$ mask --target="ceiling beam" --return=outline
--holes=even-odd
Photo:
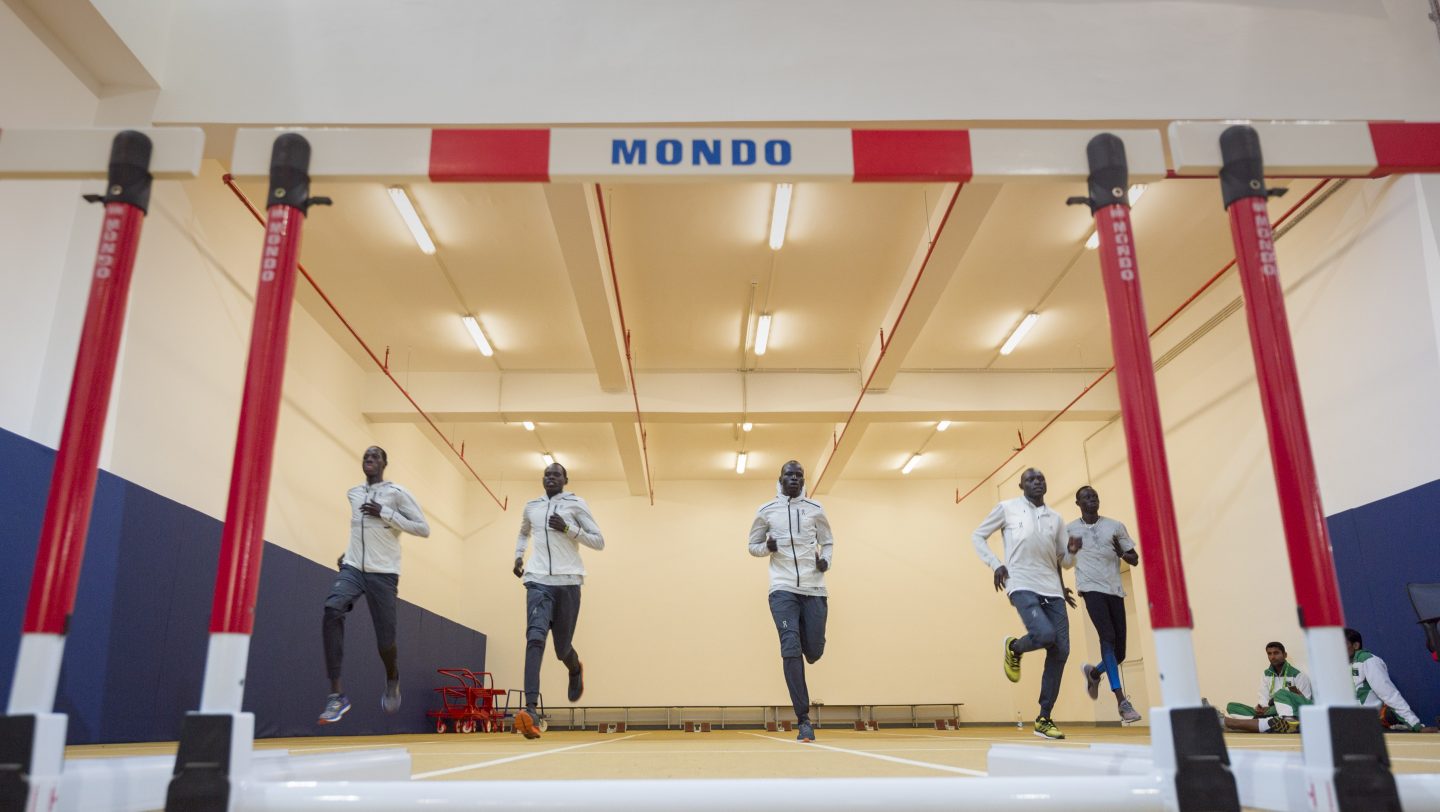
[[[777,372],[749,375],[748,409],[739,370],[704,372],[644,372],[636,374],[647,395],[646,423],[693,423],[740,422],[743,414],[756,423],[844,422],[854,406],[855,372]],[[975,370],[947,372],[906,372],[898,374],[889,390],[864,397],[856,416],[871,422],[1004,421],[1047,419],[1094,380],[1098,371],[1004,372]],[[499,373],[413,372],[407,386],[435,420],[450,422],[513,422],[521,420],[558,423],[634,422],[633,401],[628,392],[597,392],[589,372],[540,372],[506,371],[502,382]],[[368,376],[360,407],[369,420],[378,422],[413,422],[421,419],[385,376],[374,372]],[[1093,389],[1067,417],[1090,420],[1110,418],[1120,408],[1112,381]]]
[[[862,367],[866,378],[858,406],[863,407],[868,396],[886,392],[894,385],[907,355],[918,339],[1000,191],[1000,184],[947,184],[930,209],[926,227],[893,296],[879,332],[866,354]],[[820,460],[812,480],[817,495],[829,492],[862,440],[872,417],[859,410],[840,430],[838,440]]]
[[[890,387],[934,311],[1001,189],[1000,184],[967,184],[957,191],[954,184],[947,184],[931,208],[927,227],[914,251],[909,265],[892,298],[892,302],[881,324],[885,334],[877,336],[867,351],[862,369],[873,370],[868,382],[868,392],[883,392]]]
[[[544,192],[554,230],[559,244],[601,389],[606,392],[626,391],[624,342],[605,238],[593,185],[573,183],[544,184]]]

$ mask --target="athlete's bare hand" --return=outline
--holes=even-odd
[[[381,507],[377,502],[370,501],[364,503],[359,507],[363,515],[377,518],[381,516]]]
[[[548,521],[548,526],[552,529],[563,532],[567,531],[567,525],[564,519],[558,514],[552,514]]]
[[[524,575],[524,561],[523,557],[518,557],[514,560],[514,564],[512,570],[513,573],[518,579]]]
[[[1083,541],[1080,537],[1070,536],[1068,543],[1068,550],[1071,555],[1079,552],[1083,546]]]
[[[769,552],[776,552],[778,548],[775,540],[771,537],[767,536],[766,541],[766,546]]]
[[[1063,588],[1065,602],[1072,608],[1078,608],[1078,606],[1073,590],[1067,586]]]
[[[1004,591],[1008,579],[1008,570],[1006,566],[1002,565],[994,571],[994,587],[995,591]]]

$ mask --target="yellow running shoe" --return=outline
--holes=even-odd
[[[1019,654],[1014,652],[1010,645],[1018,638],[1012,637],[1004,638],[1003,645],[1003,667],[1006,677],[1013,683],[1019,683],[1021,676],[1021,658]]]
[[[1065,736],[1049,717],[1039,717],[1035,721],[1033,731],[1036,736],[1053,740],[1064,740]]]

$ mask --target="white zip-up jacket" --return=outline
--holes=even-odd
[[[579,544],[599,551],[604,548],[604,539],[585,500],[575,494],[562,491],[553,497],[545,496],[530,500],[524,507],[514,558],[524,557],[527,544],[533,535],[535,540],[534,549],[525,566],[523,581],[553,585],[582,584],[585,570],[580,554]],[[549,526],[549,518],[557,514],[565,521],[566,529],[558,532]]]
[[[382,481],[373,485],[361,485],[351,488],[346,494],[351,507],[351,529],[349,543],[342,562],[366,572],[400,574],[401,551],[399,539],[402,532],[423,538],[430,536],[430,528],[416,500],[405,488],[389,481]],[[381,515],[377,517],[366,516],[359,508],[369,500],[381,505]]]
[[[993,571],[1004,565],[1009,575],[1006,588],[1007,595],[1022,590],[1049,597],[1063,597],[1063,582],[1058,568],[1073,568],[1076,558],[1068,551],[1068,536],[1063,519],[1053,510],[1043,505],[1037,507],[1022,496],[998,503],[972,535],[972,541],[981,559]],[[1000,561],[989,548],[988,539],[997,530],[1003,530],[1005,561]]]
[[[1419,717],[1413,711],[1388,676],[1388,667],[1382,659],[1361,648],[1354,656],[1351,662],[1357,702],[1364,707],[1377,707],[1383,704],[1387,706],[1408,725],[1417,726],[1421,724]]]
[[[779,590],[805,595],[826,596],[825,574],[818,569],[817,561],[822,558],[830,565],[833,561],[833,538],[828,520],[821,505],[809,499],[804,492],[792,499],[784,495],[777,484],[777,497],[759,508],[750,530],[748,548],[751,555],[757,557],[770,556],[770,592]],[[775,540],[777,548],[773,553],[769,551],[766,542],[767,536]]]

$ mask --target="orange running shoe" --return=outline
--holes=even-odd
[[[527,739],[535,739],[541,737],[541,732],[537,724],[531,714],[528,711],[522,710],[515,714],[514,721],[514,729],[519,732]]]

